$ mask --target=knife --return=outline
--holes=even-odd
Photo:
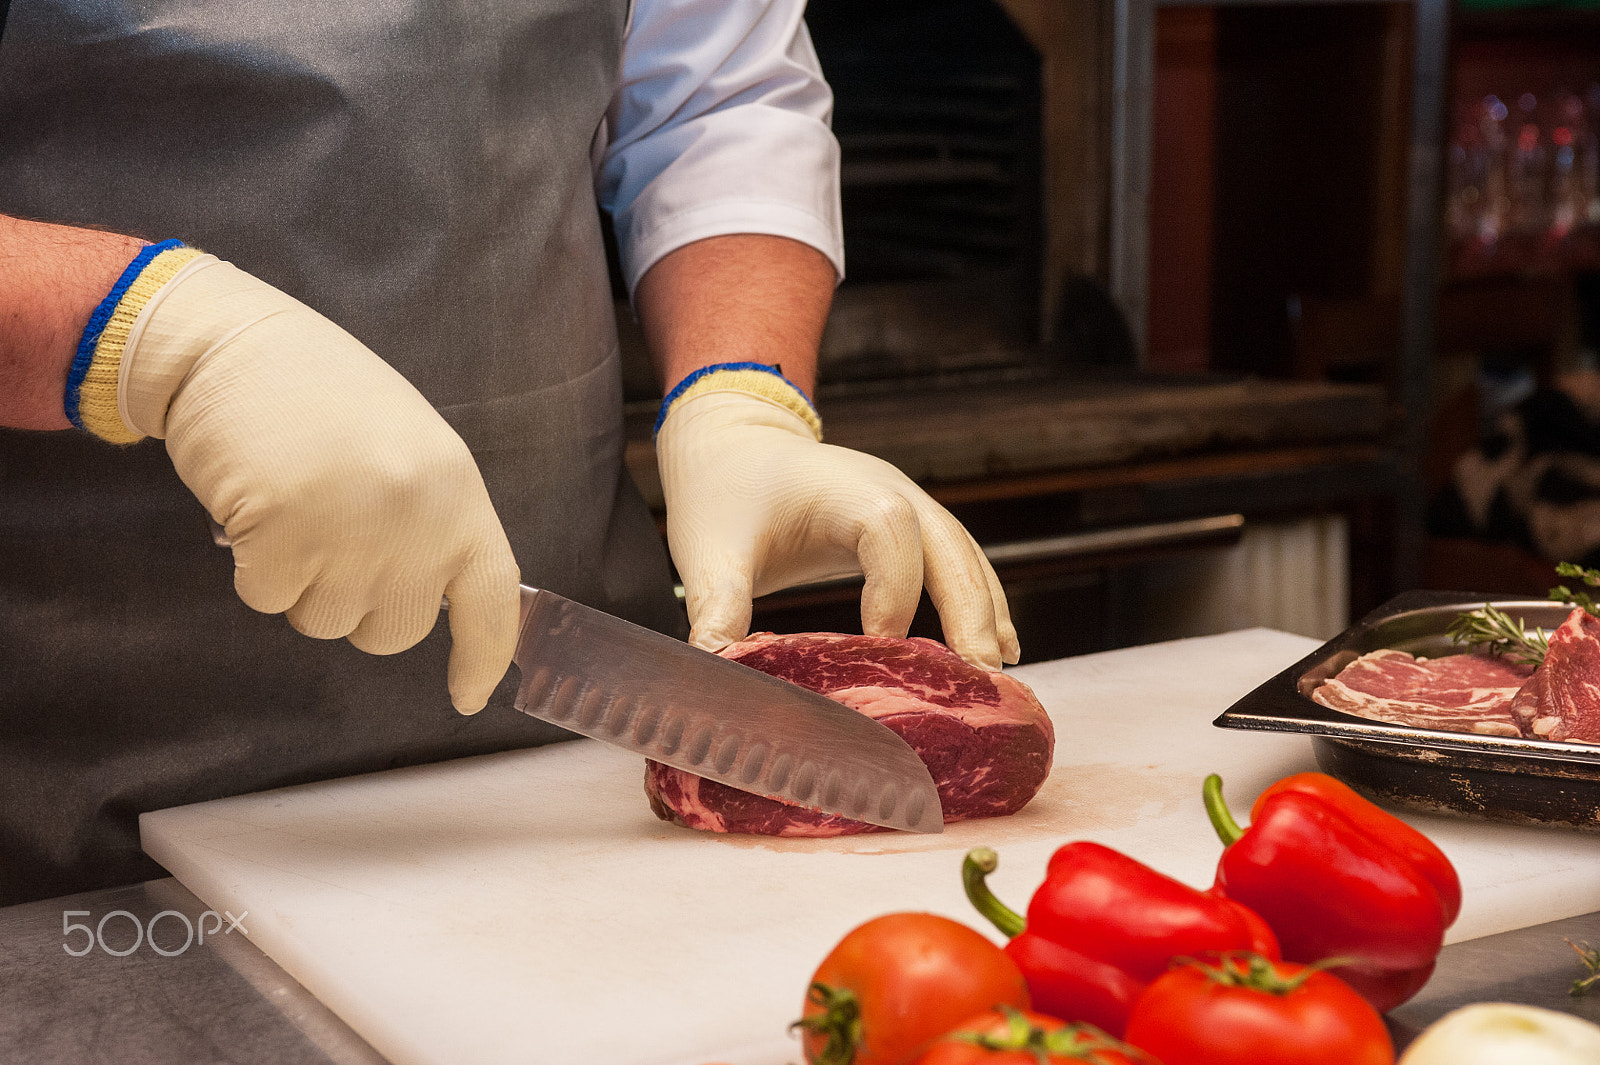
[[[544,590],[520,585],[519,636],[513,660],[522,674],[513,706],[530,716],[731,787],[877,825],[921,833],[943,832],[942,807],[930,772],[909,745],[888,727],[827,697]],[[232,546],[224,531],[213,522],[213,538],[220,546]]]
[[[882,826],[927,833],[943,832],[942,808],[928,768],[901,737],[877,721],[827,697],[541,589],[520,586],[522,621],[514,660],[522,673],[514,706],[523,713],[735,788]]]

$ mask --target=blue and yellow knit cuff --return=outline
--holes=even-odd
[[[134,322],[149,300],[188,263],[203,253],[174,239],[144,247],[119,277],[113,288],[93,311],[70,366],[64,401],[64,412],[73,425],[110,442],[121,444],[137,442],[144,436],[126,426],[118,413],[118,381],[124,349]]]
[[[710,392],[723,391],[738,391],[768,400],[799,416],[812,430],[819,441],[823,438],[821,421],[814,405],[801,389],[783,375],[780,368],[767,364],[751,362],[734,362],[709,365],[693,372],[671,390],[663,400],[653,430],[658,434],[672,406],[677,402]]]

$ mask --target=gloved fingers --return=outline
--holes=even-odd
[[[351,644],[366,653],[377,655],[395,654],[410,648],[429,635],[436,623],[444,592],[444,584],[437,581],[427,581],[391,591],[377,608],[367,613],[347,636]]]
[[[1016,665],[1020,658],[1020,645],[1015,627],[1010,616],[1008,602],[1003,588],[983,550],[968,533],[968,540],[976,554],[987,582],[995,615],[996,629],[1002,660],[1006,664]]]
[[[749,635],[753,594],[752,566],[749,559],[718,553],[702,555],[679,570],[684,584],[686,605],[691,628],[689,644],[715,653]]]
[[[987,564],[972,538],[956,519],[929,498],[917,511],[923,529],[924,579],[930,597],[940,617],[946,644],[965,660],[984,669],[998,670],[1002,663],[994,602],[986,574]]]
[[[329,576],[310,585],[295,604],[285,612],[286,619],[295,630],[309,637],[319,639],[337,639],[351,634],[377,605],[376,589],[366,581],[356,582]]]
[[[483,708],[509,667],[515,650],[518,631],[520,574],[504,535],[473,557],[446,586],[445,593],[450,602],[449,621],[452,642],[448,665],[448,684],[453,705],[461,713],[471,715]]]
[[[308,553],[297,549],[280,538],[270,538],[255,534],[235,536],[231,548],[235,561],[234,582],[236,592],[245,604],[256,611],[267,614],[284,613],[296,605],[316,578],[317,560]]]
[[[890,493],[868,509],[859,528],[856,551],[865,580],[860,607],[862,630],[865,635],[901,638],[906,636],[920,600],[924,574],[922,532],[915,507],[902,494]]]

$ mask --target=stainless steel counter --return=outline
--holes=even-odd
[[[1498,1001],[1522,1003],[1567,1012],[1600,1025],[1600,987],[1580,998],[1568,994],[1573,981],[1587,972],[1566,939],[1600,946],[1600,913],[1589,914],[1454,944],[1444,949],[1434,976],[1418,996],[1390,1013],[1388,1019],[1398,1047],[1409,1043],[1418,1032],[1455,1008],[1476,1002]],[[1584,837],[1574,836],[1574,846],[1592,846]]]
[[[224,915],[207,916],[207,906],[173,879],[165,879],[0,909],[0,1060],[10,1065],[226,1065],[386,1065],[382,1057],[240,933]],[[247,930],[251,917],[235,914]]]
[[[379,1054],[238,932],[223,914],[208,918],[206,906],[174,880],[167,879],[0,909],[0,1060],[12,1065],[229,1065],[270,1062],[274,1065],[385,1065]],[[1408,1043],[1422,1028],[1458,1006],[1481,1001],[1515,1001],[1566,1011],[1600,1024],[1600,993],[1575,999],[1566,992],[1583,970],[1565,939],[1600,943],[1600,912],[1448,946],[1433,979],[1417,998],[1396,1010],[1389,1019],[1398,1046]],[[187,930],[204,926],[207,935],[184,946]],[[99,940],[88,930],[63,931],[67,924],[99,927]],[[230,915],[249,928],[249,915]]]

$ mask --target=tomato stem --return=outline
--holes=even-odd
[[[1007,1029],[1002,1035],[979,1031],[959,1031],[944,1038],[951,1041],[970,1044],[995,1053],[1011,1052],[1031,1055],[1039,1065],[1064,1058],[1074,1060],[1101,1061],[1101,1052],[1110,1051],[1126,1055],[1138,1054],[1141,1060],[1153,1060],[1090,1024],[1077,1022],[1049,1031],[1032,1023],[1022,1012],[1009,1005],[1001,1005],[996,1008],[1007,1020]]]
[[[811,1013],[791,1023],[790,1030],[796,1028],[826,1036],[826,1044],[815,1060],[815,1065],[852,1065],[862,1039],[861,1011],[858,997],[847,988],[836,988],[820,982],[811,984],[807,994],[807,1003],[822,1007],[819,1012]]]
[[[1008,907],[993,894],[986,882],[986,876],[998,867],[998,855],[992,848],[980,847],[969,850],[962,864],[962,880],[966,895],[973,906],[999,930],[1009,938],[1014,938],[1026,929],[1026,921],[1024,917]]]
[[[1222,792],[1222,778],[1215,773],[1206,777],[1203,786],[1203,795],[1206,811],[1217,834],[1226,847],[1231,845],[1243,836],[1244,832],[1232,815],[1225,802]]]
[[[1360,960],[1352,957],[1330,957],[1302,967],[1293,976],[1284,976],[1279,973],[1274,962],[1262,955],[1252,952],[1231,951],[1223,953],[1214,967],[1194,958],[1184,957],[1174,959],[1174,965],[1185,965],[1199,970],[1211,980],[1224,986],[1248,988],[1282,997],[1297,991],[1314,973],[1354,963]]]
[[[997,1035],[982,1031],[963,1031],[955,1033],[948,1038],[993,1051],[1028,1050],[1043,1038],[1044,1033],[1030,1023],[1021,1012],[1008,1005],[1001,1005],[996,1008],[1006,1017],[1007,1029],[1004,1035]]]

